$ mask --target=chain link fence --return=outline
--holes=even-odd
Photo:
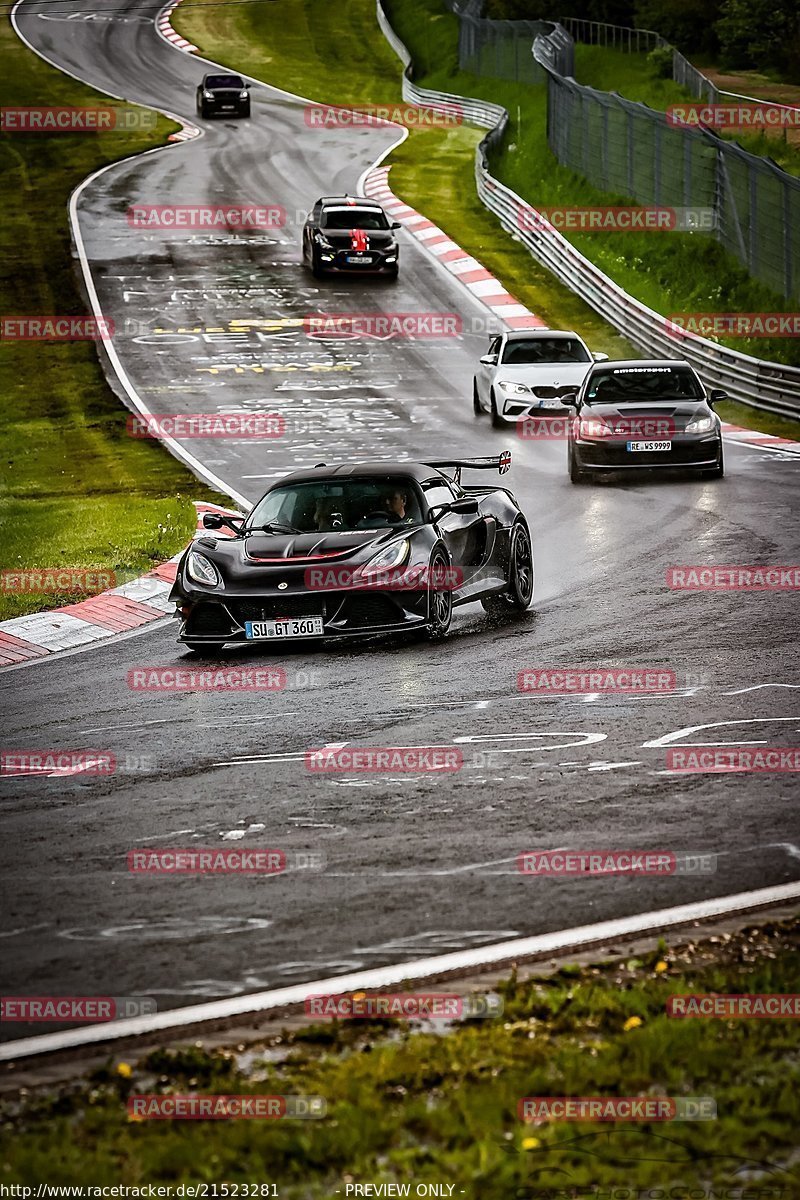
[[[711,210],[713,235],[755,278],[786,299],[800,298],[800,180],[785,172],[768,158],[754,155],[702,126],[682,127],[671,123],[666,114],[620,96],[578,84],[574,78],[574,39],[627,52],[642,53],[661,47],[673,50],[673,76],[699,98],[714,103],[721,93],[656,32],[568,18],[559,23],[536,21],[501,21],[480,17],[481,0],[447,1],[459,21],[459,67],[479,76],[536,84],[546,80],[548,99],[548,142],[560,164],[577,172],[602,191],[630,198],[644,205]]]

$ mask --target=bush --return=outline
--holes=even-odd
[[[673,50],[668,47],[657,47],[647,55],[647,62],[652,74],[657,78],[670,79],[673,77]]]
[[[688,55],[699,53],[714,56],[717,51],[717,40],[714,26],[720,14],[723,0],[636,0],[635,13],[635,23],[638,27],[654,30],[684,53]]]

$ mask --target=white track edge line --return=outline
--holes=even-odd
[[[800,880],[789,883],[700,901],[550,933],[530,936],[437,956],[317,980],[297,985],[193,1005],[145,1016],[26,1038],[0,1045],[0,1061],[17,1061],[23,1058],[169,1030],[302,1004],[308,996],[380,988],[433,977],[456,971],[475,970],[637,934],[659,930],[709,918],[800,899]]]

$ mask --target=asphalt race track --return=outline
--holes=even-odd
[[[537,577],[534,607],[522,620],[494,624],[477,604],[459,611],[446,644],[380,643],[282,654],[231,651],[228,662],[282,666],[287,687],[276,692],[153,694],[128,689],[129,668],[187,663],[171,621],[97,647],[4,672],[3,722],[6,748],[99,748],[113,751],[123,768],[109,777],[4,778],[0,783],[0,823],[7,897],[1,917],[5,986],[9,994],[152,995],[163,1009],[272,987],[800,879],[796,775],[678,775],[665,770],[666,747],[697,743],[796,746],[800,721],[797,608],[792,592],[679,592],[667,588],[667,568],[684,564],[791,564],[799,562],[800,455],[728,443],[725,480],[641,479],[576,488],[567,480],[564,442],[525,442],[472,416],[472,366],[486,345],[485,312],[404,233],[399,284],[316,280],[300,264],[300,220],[317,195],[349,189],[398,136],[393,129],[318,131],[305,124],[303,103],[267,87],[253,86],[253,119],[200,121],[204,136],[105,170],[81,192],[79,219],[102,309],[124,330],[114,343],[133,386],[153,413],[281,412],[287,436],[269,441],[191,441],[186,447],[234,492],[252,501],[286,469],[322,461],[490,454],[511,446],[515,461],[508,479],[532,526]],[[205,68],[156,36],[152,8],[113,0],[113,20],[56,20],[24,2],[16,17],[21,34],[48,59],[102,90],[194,119],[194,89]],[[714,872],[663,877],[527,879],[515,867],[519,851],[554,847],[656,849],[716,855]],[[294,869],[276,877],[132,875],[125,864],[130,848],[230,845],[316,852],[324,869]],[[678,677],[674,692],[642,697],[524,695],[517,691],[517,671],[546,664],[668,666]],[[302,757],[308,748],[344,743],[353,746],[459,746],[465,763],[458,773],[369,776],[308,773]],[[285,227],[253,234],[146,231],[128,225],[130,204],[213,203],[281,204],[288,214]],[[307,314],[341,312],[459,312],[464,335],[439,340],[313,339],[303,327]],[[3,1037],[25,1035],[26,1028],[3,1025]]]

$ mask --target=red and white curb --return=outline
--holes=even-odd
[[[81,646],[132,630],[153,621],[161,619],[173,610],[168,598],[175,577],[177,564],[182,552],[145,575],[83,601],[51,610],[27,615],[0,622],[0,668],[43,657],[54,652]],[[231,515],[240,515],[233,510],[206,503],[195,502],[197,513],[197,537],[205,531],[201,521],[205,512],[216,512]],[[225,530],[220,530],[215,536],[228,536]]]
[[[171,15],[181,0],[175,0],[175,3],[169,5],[161,11],[156,20],[156,27],[162,36],[178,48],[188,53],[195,51],[199,48],[177,33],[171,24]]]
[[[421,214],[398,198],[389,187],[387,181],[390,167],[382,166],[370,171],[364,181],[364,194],[380,201],[388,214],[401,223],[454,276],[469,289],[475,298],[510,329],[547,328],[547,324],[512,296],[494,276],[475,258],[469,255],[443,231]],[[724,423],[723,432],[728,439],[745,444],[800,454],[800,442]]]
[[[547,328],[546,323],[523,305],[476,259],[468,254],[443,231],[427,218],[399,199],[390,189],[387,182],[390,167],[375,167],[364,179],[364,194],[380,201],[389,215],[400,222],[442,265],[446,270],[468,289],[477,300],[510,329]]]

